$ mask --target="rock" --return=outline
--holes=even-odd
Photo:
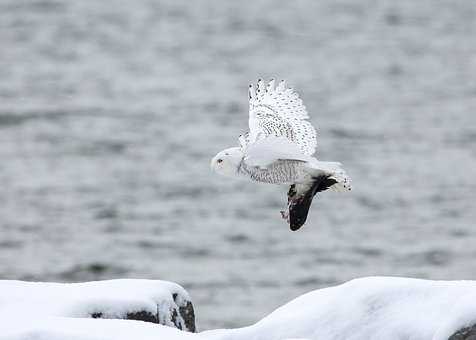
[[[195,314],[193,305],[190,300],[178,299],[177,293],[173,294],[173,298],[179,308],[178,314],[182,319],[182,329],[178,325],[177,328],[190,331],[191,332],[196,332],[195,318]],[[178,316],[176,314],[175,318]]]
[[[450,336],[448,340],[476,340],[476,325],[472,325],[474,326],[463,328],[455,333],[451,336]]]
[[[155,314],[149,311],[144,310],[132,312],[129,312],[121,317],[118,317],[121,319],[136,320],[166,325],[175,327],[181,330],[192,332],[196,332],[195,315],[192,302],[183,297],[178,295],[178,293],[173,293],[172,296],[175,304],[164,308],[158,305],[157,306],[157,311]],[[118,318],[105,315],[103,312],[95,312],[89,315],[93,318],[114,319]],[[160,310],[165,310],[165,312],[162,316]]]
[[[28,282],[20,281],[0,280],[0,312],[14,313],[18,315],[36,317],[40,316],[85,317],[108,319],[122,319],[137,320],[170,326],[189,332],[196,332],[195,317],[193,305],[187,292],[180,286],[171,282],[155,280],[138,280],[127,279],[123,280],[113,280],[68,284],[60,283]]]

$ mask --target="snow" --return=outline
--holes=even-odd
[[[26,321],[21,319],[13,320],[8,320],[3,325],[4,320],[2,320],[2,331],[0,334],[0,340],[111,340],[155,340],[159,339],[170,340],[197,340],[196,333],[189,333],[170,327],[140,321],[101,319],[65,318],[59,317],[48,317],[44,318],[36,319]]]
[[[222,335],[221,339],[252,340],[279,340],[295,338],[303,338],[325,340],[343,339],[350,340],[387,339],[438,340],[448,339],[449,336],[462,327],[476,323],[476,303],[475,305],[476,281],[434,281],[404,278],[380,277],[370,277],[350,281],[340,286],[317,290],[301,296],[278,309],[252,326],[234,330]]]
[[[27,320],[21,315],[17,318],[9,314],[2,318],[2,322],[6,321],[0,336],[0,340],[54,340],[58,339],[89,340],[161,339],[174,340],[200,339],[215,340],[332,340],[343,339],[350,340],[389,339],[434,340],[446,340],[451,334],[464,327],[476,323],[476,281],[434,281],[404,278],[380,277],[370,277],[350,281],[339,286],[317,290],[303,295],[283,306],[255,324],[244,328],[224,330],[212,330],[196,334],[145,322],[124,320],[107,320],[59,317],[37,317]],[[125,295],[117,288],[124,288],[138,294],[139,301],[143,292],[133,290],[142,285],[120,280],[101,283],[82,284],[82,287],[91,287],[95,303],[107,302],[118,308],[121,303],[110,300],[115,294],[119,297]],[[51,284],[50,298],[57,287],[59,291],[56,296],[66,300],[56,305],[63,305],[67,315],[81,315],[77,310],[72,313],[70,298],[62,289],[60,284]],[[11,301],[15,300],[15,285],[24,285],[20,282],[13,283],[9,288],[3,281],[0,285],[2,293],[0,300],[1,310],[8,311],[2,303],[7,300],[8,290],[12,291]],[[35,299],[28,305],[32,307],[36,302],[51,300],[30,296]],[[51,306],[38,306],[33,309],[40,313],[44,307],[51,313]],[[82,296],[76,296],[74,301],[78,304]],[[148,284],[144,283],[144,291],[148,291]],[[168,287],[173,290],[179,287],[172,285]],[[105,294],[100,300],[100,291]],[[132,300],[126,302],[130,306]]]
[[[24,319],[27,315],[39,316],[88,317],[94,313],[102,313],[103,318],[120,318],[131,312],[144,311],[150,312],[155,316],[159,311],[159,316],[164,317],[169,315],[171,307],[177,307],[177,303],[181,305],[184,299],[190,300],[187,292],[177,284],[165,281],[153,280],[123,279],[81,283],[59,283],[29,282],[5,280],[0,280],[0,314],[17,315]],[[177,294],[178,298],[174,301],[172,294]]]

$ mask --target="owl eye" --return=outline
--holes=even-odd
[[[222,159],[218,159],[217,162],[217,163],[221,163],[224,161]]]

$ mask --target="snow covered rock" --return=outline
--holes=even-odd
[[[153,315],[158,306],[158,318],[163,323],[174,326],[173,315],[174,306],[186,306],[184,302],[177,301],[181,295],[184,301],[191,301],[181,287],[168,282],[137,280],[118,280],[66,285],[62,284],[36,284],[14,281],[0,281],[0,340],[129,340],[133,339],[196,340],[401,340],[475,340],[476,322],[476,281],[436,281],[402,278],[380,277],[371,277],[353,280],[338,286],[317,290],[301,296],[278,309],[257,323],[248,327],[233,329],[212,330],[200,333],[185,332],[171,327],[129,320],[95,320],[89,317],[100,312],[104,318],[126,318],[128,313],[145,312],[148,316]],[[177,319],[185,320],[181,313]]]
[[[448,340],[476,340],[476,325],[471,326],[473,327],[466,327],[458,331],[449,338]]]
[[[460,331],[466,327],[470,327],[476,323],[476,281],[434,281],[404,278],[380,277],[370,277],[350,281],[338,286],[317,290],[303,295],[283,306],[252,326],[228,331],[212,331],[201,333],[203,335],[219,335],[221,340],[277,340],[301,338],[319,340],[435,340],[475,340],[469,336],[471,330]]]
[[[17,318],[52,316],[82,318],[127,319],[146,321],[174,327],[191,332],[196,332],[194,309],[188,293],[180,286],[171,282],[155,280],[141,280],[123,279],[81,283],[55,283],[0,280],[0,315],[16,316]]]

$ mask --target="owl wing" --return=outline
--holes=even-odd
[[[245,150],[244,162],[250,166],[254,166],[264,168],[277,161],[282,160],[296,160],[305,162],[313,160],[310,156],[303,154],[299,146],[293,143],[283,136],[278,136],[270,135],[262,138],[260,137],[256,142],[248,144]]]
[[[281,81],[276,87],[275,82],[273,79],[266,85],[263,80],[259,79],[256,86],[250,85],[249,90],[249,124],[250,132],[248,138],[248,143],[251,144],[262,138],[269,136],[284,137],[297,146],[304,155],[311,155],[315,153],[317,142],[317,134],[315,129],[308,120],[309,116],[298,94],[292,88],[286,88],[285,81]]]

